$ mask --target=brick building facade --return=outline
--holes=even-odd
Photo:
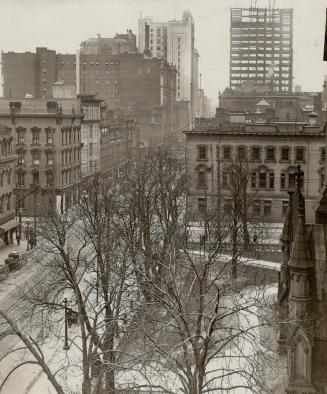
[[[3,97],[10,99],[23,98],[27,95],[37,98],[52,98],[52,87],[55,82],[61,80],[68,84],[76,85],[76,58],[75,54],[57,54],[56,51],[41,47],[37,47],[35,53],[28,52],[22,53],[9,52],[1,54],[2,71],[3,81]]]
[[[119,108],[119,99],[120,95],[119,82],[121,55],[128,53],[137,53],[136,40],[136,36],[130,30],[125,34],[117,34],[112,38],[104,38],[100,36],[89,39],[81,43],[76,57],[77,63],[77,92],[80,94],[90,94],[94,95],[98,98],[106,101],[110,109]]]

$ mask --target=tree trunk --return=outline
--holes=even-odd
[[[233,228],[232,231],[232,278],[235,279],[237,278],[237,251],[238,247],[237,242],[237,229]],[[237,223],[236,225],[233,226],[237,226]]]

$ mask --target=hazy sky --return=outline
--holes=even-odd
[[[121,33],[131,28],[137,35],[137,22],[141,11],[144,16],[150,16],[157,21],[180,19],[184,10],[189,8],[195,20],[195,43],[200,55],[200,71],[203,75],[202,83],[207,95],[216,101],[218,91],[224,89],[229,84],[229,47],[230,7],[249,7],[252,0],[0,0],[0,49],[6,51],[12,50],[17,52],[34,51],[36,46],[45,46],[58,52],[74,52],[80,42],[99,33],[104,37],[110,37],[117,33]],[[327,62],[322,62],[325,18],[327,0],[275,0],[275,8],[294,7],[294,84],[300,84],[303,90],[309,91],[320,90],[324,76],[327,72]],[[257,0],[257,6],[265,7],[269,5],[269,0]]]

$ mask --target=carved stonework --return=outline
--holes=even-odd
[[[288,371],[289,383],[286,392],[289,393],[302,394],[306,393],[311,394],[316,393],[311,381],[312,361],[312,344],[302,331],[301,332],[293,333],[293,335],[290,339],[288,347]]]

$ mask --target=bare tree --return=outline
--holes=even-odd
[[[187,187],[183,165],[168,149],[148,150],[135,166],[131,166],[127,177],[111,183],[98,178],[84,190],[76,207],[66,216],[54,212],[43,218],[39,228],[46,257],[40,258],[46,277],[32,289],[23,292],[24,308],[31,317],[32,327],[39,327],[39,335],[30,342],[39,348],[43,338],[57,336],[62,339],[63,298],[68,296],[72,303],[68,308],[69,315],[77,315],[79,324],[70,340],[70,347],[75,349],[74,367],[80,371],[82,378],[82,394],[113,393],[120,388],[144,388],[171,393],[178,390],[188,394],[196,394],[242,387],[258,394],[264,385],[264,368],[273,364],[259,331],[260,326],[270,323],[259,311],[266,306],[266,287],[251,271],[248,276],[244,268],[237,277],[231,267],[248,248],[250,231],[247,227],[249,200],[244,184],[237,180],[238,171],[231,171],[231,184],[235,190],[235,223],[231,224],[230,219],[220,222],[220,232],[212,232],[203,240],[200,250],[191,251],[186,241],[185,206]],[[230,255],[230,248],[226,240],[234,237],[236,243]],[[60,370],[69,373],[71,364],[63,362]],[[237,230],[236,235],[232,231],[234,224]]]
[[[229,390],[240,388],[248,389],[251,393],[262,393],[266,378],[265,369],[276,367],[268,344],[259,329],[274,322],[271,307],[271,315],[261,314],[261,310],[264,306],[267,311],[270,307],[266,300],[268,292],[267,286],[255,277],[253,270],[247,274],[253,279],[240,275],[237,281],[233,280],[230,269],[231,257],[227,259],[220,248],[208,250],[200,253],[183,248],[181,253],[161,262],[164,273],[161,283],[152,283],[154,302],[146,304],[134,324],[134,332],[139,333],[127,347],[128,352],[135,355],[142,350],[148,356],[143,361],[148,373],[148,378],[153,382],[160,380],[160,376],[170,374],[172,382],[177,376],[178,382],[173,385],[181,392],[190,394]],[[167,391],[175,389],[170,386],[166,386]],[[152,380],[149,371],[152,367]]]
[[[122,209],[121,221],[125,224],[125,232],[123,236],[129,248],[131,259],[134,263],[136,276],[139,282],[141,291],[147,301],[151,301],[151,292],[149,288],[152,282],[160,283],[163,273],[161,265],[159,261],[170,255],[176,253],[176,245],[170,241],[173,237],[181,239],[184,235],[186,181],[183,167],[180,161],[168,149],[160,148],[147,150],[144,155],[130,172],[128,177],[120,183],[120,198]]]
[[[258,244],[259,239],[258,234],[258,229],[252,219],[251,221],[254,200],[256,196],[256,192],[251,192],[250,186],[251,176],[251,167],[249,162],[245,161],[241,161],[225,166],[224,171],[227,176],[227,181],[225,187],[229,201],[228,206],[224,213],[221,217],[223,222],[223,229],[229,228],[227,234],[231,242],[232,266],[232,273],[233,277],[237,277],[237,265],[238,257],[255,250],[253,248],[254,244]]]
[[[68,214],[53,212],[41,218],[38,226],[41,247],[45,253],[40,259],[40,264],[46,274],[40,282],[38,277],[29,290],[22,289],[21,298],[21,307],[28,311],[32,331],[39,334],[33,340],[31,346],[40,346],[43,337],[62,337],[62,319],[65,309],[65,319],[69,318],[71,323],[77,316],[78,325],[69,341],[69,347],[74,349],[76,357],[75,362],[82,373],[82,393],[115,392],[115,373],[117,369],[115,362],[119,338],[124,332],[131,303],[134,299],[132,270],[125,251],[126,247],[119,237],[120,229],[114,211],[114,203],[115,193],[107,184],[100,184],[98,179],[82,194],[80,203]],[[68,297],[70,302],[66,310],[62,301],[64,297]],[[60,367],[69,373],[69,363]],[[7,323],[12,324],[8,318]],[[53,371],[54,377],[57,371]]]

